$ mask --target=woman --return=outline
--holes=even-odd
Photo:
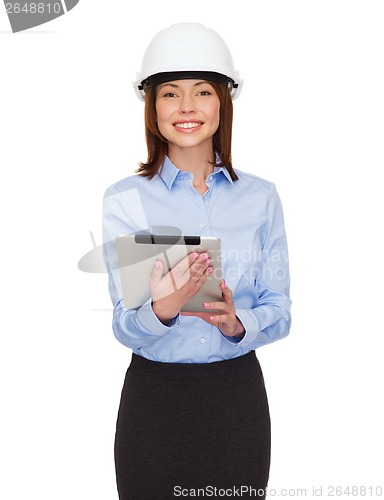
[[[238,495],[265,498],[270,462],[270,418],[263,377],[255,352],[256,348],[288,336],[290,325],[289,277],[286,241],[281,203],[273,183],[232,168],[231,155],[232,99],[238,96],[242,84],[226,45],[217,33],[198,24],[182,22],[158,33],[147,49],[135,87],[138,96],[144,100],[148,161],[139,165],[138,174],[119,181],[108,189],[104,198],[103,232],[106,263],[109,271],[110,294],[114,305],[113,330],[118,340],[133,351],[122,392],[116,431],[115,456],[117,483],[120,499],[168,499],[180,496],[214,495]],[[163,291],[171,275],[166,274],[160,261],[155,264],[151,279],[151,298],[137,309],[126,309],[124,304],[114,242],[117,235],[166,225],[179,228],[183,235],[212,235],[221,239],[223,279],[220,284],[222,301],[203,304],[203,312],[180,312],[183,305],[198,292],[213,269],[207,253],[191,253],[171,271],[172,276],[187,271],[185,284],[176,290]]]

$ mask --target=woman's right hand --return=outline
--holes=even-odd
[[[150,285],[153,302],[152,307],[155,314],[162,323],[166,324],[180,312],[182,306],[190,300],[200,289],[213,269],[211,265],[208,253],[204,252],[200,254],[194,252],[189,254],[167,273],[163,277],[163,263],[157,260],[152,272]]]

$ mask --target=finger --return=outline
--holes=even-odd
[[[203,260],[200,262],[196,262],[191,270],[191,276],[190,274],[191,279],[195,281],[195,282],[199,282],[202,280],[203,283],[209,275],[213,272],[213,270],[210,259],[209,258],[205,260]],[[199,284],[202,285],[202,283]]]
[[[205,312],[182,312],[181,315],[188,316],[195,316],[200,318],[210,324],[215,324],[216,327],[216,324],[211,320],[210,319],[211,313]]]
[[[192,252],[175,266],[172,270],[172,273],[176,283],[176,287],[180,288],[186,284],[188,280],[192,278],[196,281],[200,279],[207,266],[209,258],[208,254],[204,252],[200,254],[196,252]]]
[[[188,281],[195,287],[197,284],[200,288],[207,277],[213,270],[210,264],[209,254],[205,253],[200,255],[197,259],[193,262],[190,267],[182,277],[180,277],[179,281],[182,285]]]
[[[163,277],[164,266],[163,261],[157,260],[152,270],[150,281],[151,294],[155,301],[163,298],[171,294],[175,291],[175,286],[172,280],[171,272],[166,273]]]
[[[189,271],[192,275],[196,273],[200,275],[203,273],[206,268],[210,263],[210,259],[208,254],[206,252],[202,252],[204,253],[199,254],[198,258],[193,260],[190,266]]]
[[[162,261],[158,260],[157,260],[153,268],[151,275],[150,281],[151,289],[156,287],[162,278],[164,265],[163,265]]]
[[[172,271],[173,271],[174,275],[182,275],[187,272],[193,262],[197,260],[199,257],[199,253],[195,252],[192,252],[185,257],[173,267]]]
[[[220,323],[218,324],[229,322],[227,321],[231,318],[226,314],[217,314],[215,315],[211,315],[209,316],[209,320],[213,323]]]
[[[181,276],[180,275],[174,276],[173,274],[174,285],[175,283],[175,289],[179,289],[184,287],[193,295],[197,293],[203,285],[207,278],[213,271],[212,267],[208,266],[206,268],[207,264],[203,264],[200,266],[191,273],[187,272]]]
[[[213,309],[221,311],[229,309],[228,308],[228,304],[222,301],[218,302],[204,302],[203,304],[205,309],[210,310],[208,309]]]
[[[206,313],[198,312],[192,312],[184,311],[179,314],[186,316],[191,316],[200,317],[198,318],[204,319],[204,314]]]
[[[220,285],[220,286],[224,300],[227,303],[231,302],[233,297],[233,294],[231,290],[226,284],[224,279],[223,279]]]
[[[212,316],[211,313],[205,312],[182,312],[181,315],[188,316],[195,316],[200,318],[209,324],[214,326],[220,329],[222,325],[223,324],[228,320],[229,316],[227,315],[218,315]],[[215,319],[210,319],[213,318]]]
[[[193,252],[189,254],[173,267],[171,271],[173,281],[176,289],[179,289],[185,285],[190,277],[190,273],[191,265],[199,258],[199,254],[197,252]]]

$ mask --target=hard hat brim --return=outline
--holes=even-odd
[[[188,79],[200,79],[210,81],[221,84],[228,84],[232,87],[236,85],[231,78],[219,73],[207,71],[177,71],[175,72],[167,72],[159,73],[150,76],[141,82],[141,86],[140,90],[145,90],[145,88],[151,87],[170,81]]]
[[[133,82],[135,91],[140,100],[144,101],[145,95],[145,89],[151,87],[170,81],[185,79],[200,79],[210,81],[221,84],[227,84],[229,89],[230,94],[233,100],[239,95],[243,84],[242,80],[235,81],[231,78],[225,75],[216,72],[204,71],[191,71],[174,71],[157,73],[148,77],[141,81],[137,81]]]

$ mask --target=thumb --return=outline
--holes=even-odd
[[[163,268],[164,266],[162,262],[163,261],[157,260],[153,268],[151,275],[151,281],[150,279],[151,289],[152,289],[156,287],[162,278],[163,274]]]

